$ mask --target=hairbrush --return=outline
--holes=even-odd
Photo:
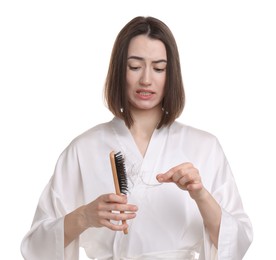
[[[110,154],[110,159],[113,177],[115,189],[117,195],[125,194],[126,196],[128,189],[127,179],[126,172],[124,158],[121,152],[114,153],[116,152],[112,151]],[[128,233],[128,229],[124,229],[124,234],[126,234]],[[122,223],[126,223],[125,219],[124,221],[123,219]]]

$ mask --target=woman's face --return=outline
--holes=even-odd
[[[160,109],[162,100],[164,95],[164,89],[166,77],[167,56],[165,46],[160,40],[152,39],[144,35],[140,35],[133,38],[130,42],[128,50],[128,58],[126,78],[128,99],[132,110],[145,110]]]

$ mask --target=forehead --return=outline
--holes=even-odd
[[[140,57],[144,59],[158,60],[159,59],[167,59],[166,50],[165,46],[163,42],[159,40],[150,38],[148,36],[144,35],[139,35],[131,39],[128,49],[128,56],[136,56]]]

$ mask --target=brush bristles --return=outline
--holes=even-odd
[[[114,154],[114,156],[116,168],[118,179],[120,190],[121,193],[126,195],[128,191],[128,186],[126,172],[124,159],[122,154],[120,153],[122,152],[118,152]]]

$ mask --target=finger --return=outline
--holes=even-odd
[[[162,174],[158,174],[156,177],[157,181],[161,183],[164,182],[172,182],[172,177],[175,173],[175,171],[176,170],[172,169],[168,171],[167,172]]]
[[[112,230],[125,230],[128,226],[125,222],[136,217],[136,214],[134,213],[116,213],[112,212],[114,213],[106,213],[105,216],[107,218],[102,218],[100,221],[100,225],[103,226],[107,227]]]
[[[134,212],[138,211],[138,207],[136,205],[130,204],[122,204],[114,203],[110,204],[112,203],[107,203],[106,206],[106,210],[109,211],[121,211]]]
[[[201,181],[200,175],[199,175],[197,170],[196,169],[192,169],[192,170],[189,171],[191,172],[184,173],[182,176],[182,174],[179,176],[175,177],[175,182],[176,182],[181,185],[187,185],[189,183],[197,183]]]
[[[190,191],[197,191],[202,189],[203,188],[203,184],[200,182],[196,183],[192,183],[187,185],[187,190]]]
[[[111,213],[107,213],[108,217],[109,220],[114,221],[119,221],[128,220],[132,219],[136,217],[136,213],[128,212],[109,212]]]
[[[128,226],[127,222],[121,223],[123,222],[115,222],[105,221],[103,226],[104,226],[114,231],[122,231],[128,228]]]
[[[159,182],[174,182],[177,180],[172,178],[179,178],[179,176],[174,174],[179,173],[179,171],[183,173],[187,170],[193,168],[193,165],[191,163],[187,162],[179,165],[172,168],[168,171],[166,173],[160,174],[157,175],[156,178]]]
[[[117,203],[126,204],[127,202],[127,196],[125,195],[119,195],[112,193],[108,194],[106,194],[102,195],[102,198],[104,202],[109,203]]]

